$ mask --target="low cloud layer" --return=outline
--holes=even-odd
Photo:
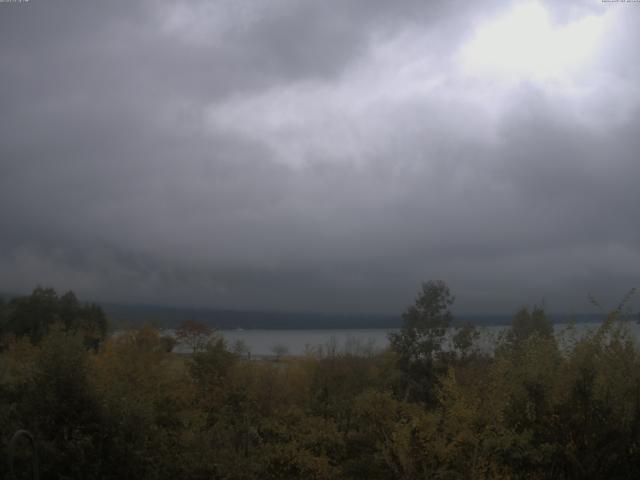
[[[421,280],[444,279],[453,287],[459,312],[510,312],[522,304],[543,301],[556,312],[588,312],[587,291],[611,305],[640,281],[640,187],[640,70],[634,45],[639,45],[640,4],[585,2],[564,3],[475,2],[251,0],[177,2],[161,1],[87,3],[31,0],[27,3],[0,3],[0,202],[0,291],[26,292],[38,283],[76,291],[86,299],[256,309],[398,313],[412,300]],[[539,22],[536,32],[508,32],[520,14]],[[515,34],[513,50],[503,40]]]

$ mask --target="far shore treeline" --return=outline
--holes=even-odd
[[[219,330],[248,329],[285,329],[298,330],[321,329],[393,329],[402,327],[402,318],[401,314],[391,315],[364,313],[326,313],[200,308],[158,305],[127,304],[108,302],[95,302],[103,311],[112,329],[122,327],[128,327],[151,322],[156,326],[167,328],[176,328],[186,319],[193,320]],[[469,323],[479,326],[505,326],[511,323],[513,314],[495,313],[493,314],[457,314],[453,320],[454,325]],[[562,314],[547,314],[552,323],[597,323],[602,319],[602,314],[578,313],[566,313]],[[27,295],[0,295],[0,301],[15,298],[28,297]]]
[[[149,305],[130,305],[110,303],[99,303],[111,322],[117,325],[139,325],[151,320],[156,324],[175,329],[186,319],[191,319],[220,330],[245,329],[285,329],[298,330],[321,329],[386,329],[399,328],[403,325],[401,315],[326,313],[262,311],[195,308]],[[469,323],[480,326],[510,325],[513,314],[467,314],[457,315],[453,320],[454,325]],[[598,314],[581,313],[577,314],[566,313],[562,314],[549,315],[549,319],[554,323],[567,323],[573,321],[579,323],[592,323],[600,321],[602,316]]]
[[[0,478],[9,478],[8,465],[13,464],[16,478],[29,478],[33,453],[22,444],[9,448],[14,432],[27,429],[35,440],[42,479],[187,479],[266,480],[453,479],[625,479],[640,476],[640,350],[628,322],[636,318],[628,308],[634,290],[590,332],[579,334],[570,326],[558,334],[543,306],[524,307],[515,313],[490,352],[479,348],[480,332],[473,323],[454,318],[451,310],[455,299],[445,282],[432,281],[422,284],[414,303],[402,313],[400,328],[389,334],[390,346],[382,352],[355,346],[345,350],[330,344],[311,349],[303,356],[289,356],[283,351],[270,360],[253,361],[242,345],[229,345],[205,322],[186,318],[176,330],[177,339],[193,348],[190,356],[171,353],[176,341],[148,323],[109,334],[108,316],[100,305],[81,302],[71,291],[61,295],[49,288],[36,288],[31,295],[0,301]],[[453,347],[444,347],[446,337]]]

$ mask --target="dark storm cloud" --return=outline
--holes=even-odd
[[[638,283],[640,260],[640,225],[636,219],[640,109],[639,73],[632,49],[619,47],[636,41],[640,8],[614,12],[606,5],[573,2],[570,6],[546,5],[558,26],[591,13],[608,26],[587,68],[558,81],[523,76],[507,81],[466,72],[458,59],[478,24],[512,8],[508,1],[477,5],[466,2],[370,1],[316,2],[295,0],[191,2],[32,2],[0,5],[0,133],[0,223],[0,290],[25,291],[39,283],[74,289],[84,296],[109,300],[257,308],[398,312],[410,301],[420,281],[436,277],[448,280],[457,294],[460,311],[507,311],[544,297],[555,311],[584,310],[587,290],[613,300]]]

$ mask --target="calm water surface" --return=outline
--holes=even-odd
[[[217,331],[232,348],[236,342],[242,341],[250,351],[252,355],[261,356],[273,355],[276,347],[290,355],[301,355],[313,349],[321,348],[342,351],[361,352],[380,351],[389,345],[388,334],[398,329],[323,329],[321,330],[223,330]],[[480,327],[481,337],[478,343],[481,349],[491,350],[496,341],[507,327],[503,326]],[[582,323],[574,325],[573,336],[579,338],[599,325],[592,323]],[[558,337],[567,338],[567,324],[556,324],[554,328]],[[636,323],[628,323],[637,340],[640,337],[640,326]],[[179,344],[175,351],[187,353],[189,349]]]

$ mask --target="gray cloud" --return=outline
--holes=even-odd
[[[633,51],[640,11],[633,4],[544,3],[558,29],[591,14],[604,30],[586,65],[548,76],[514,73],[504,76],[466,70],[464,50],[480,27],[514,8],[511,3],[345,1],[341,2],[223,0],[212,2],[32,2],[0,5],[0,132],[0,223],[0,291],[25,291],[42,282],[96,299],[228,307],[337,311],[399,312],[412,298],[420,281],[439,277],[451,282],[461,312],[509,312],[524,303],[545,299],[554,311],[588,311],[585,295],[590,290],[611,304],[639,282],[640,262],[638,126],[640,119],[639,69]]]

